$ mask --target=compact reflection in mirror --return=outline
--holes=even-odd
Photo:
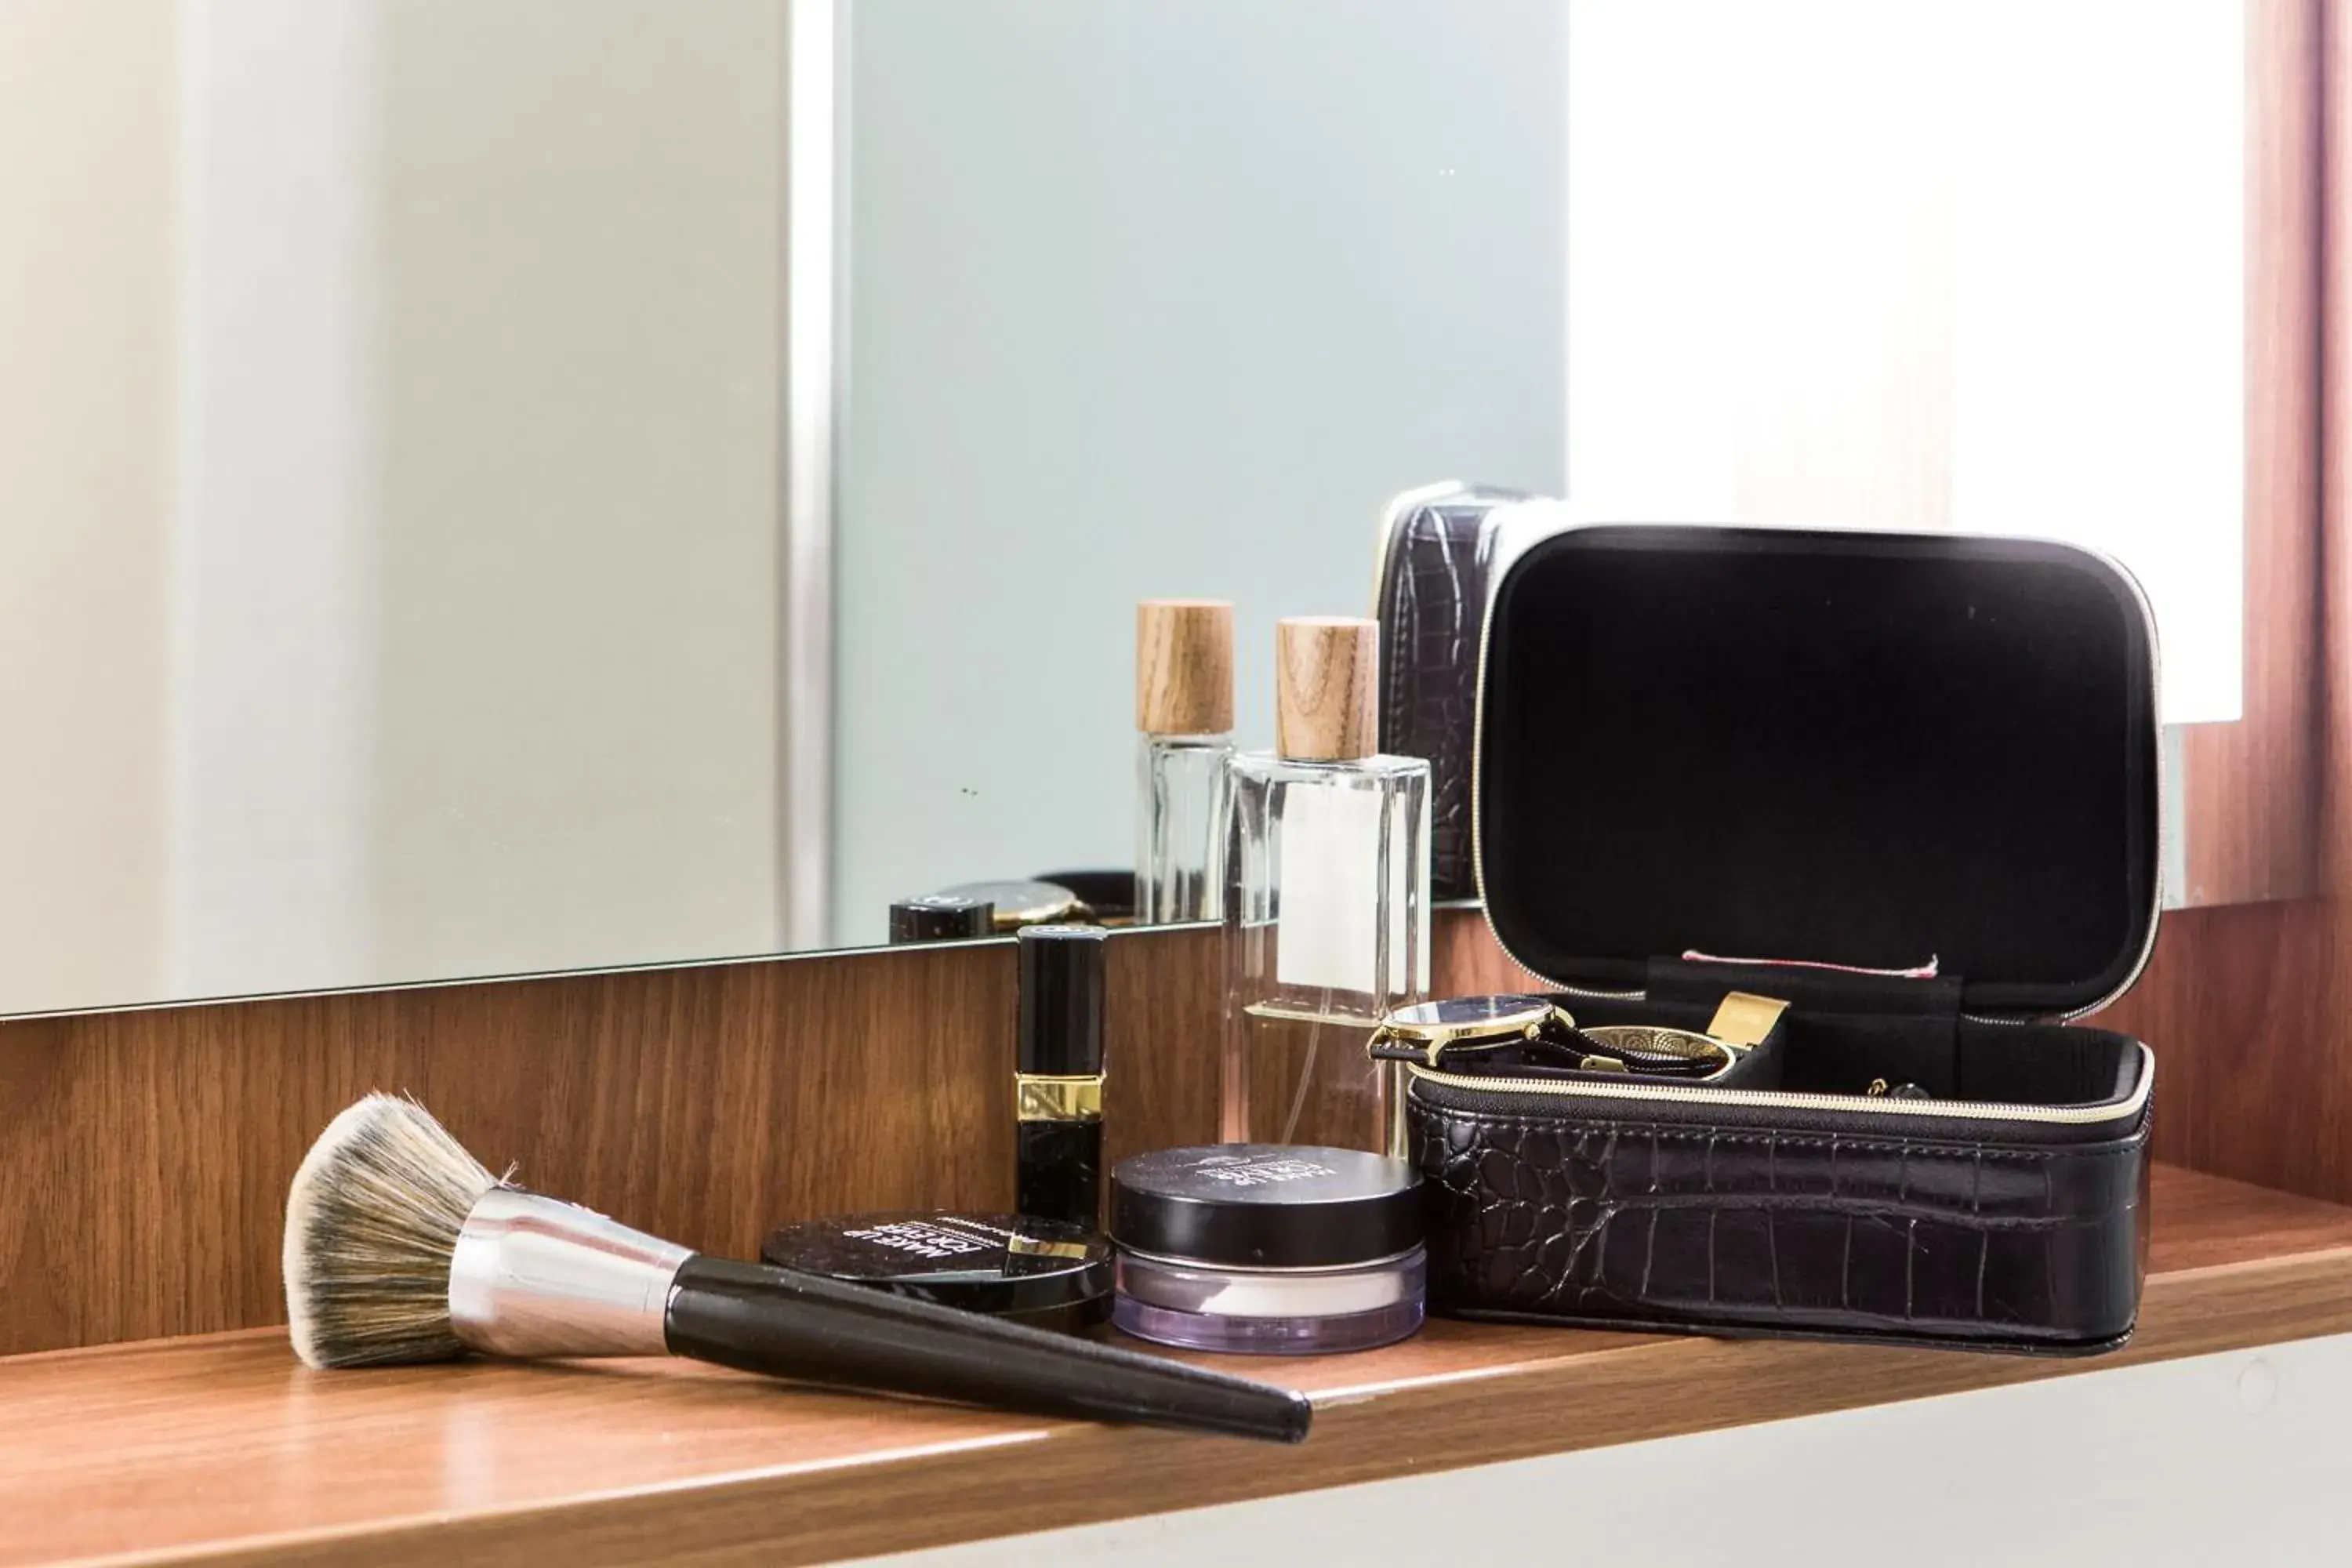
[[[955,940],[1075,921],[1144,925],[1216,921],[1223,915],[1229,817],[1228,760],[1234,755],[1234,605],[1223,599],[1150,599],[1138,606],[1136,648],[1137,772],[1133,869],[1050,872],[1033,881],[969,883],[892,903],[890,931],[892,943]]]

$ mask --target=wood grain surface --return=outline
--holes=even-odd
[[[304,1148],[336,1110],[373,1087],[413,1091],[490,1163],[516,1163],[520,1178],[702,1249],[749,1256],[768,1226],[823,1213],[898,1206],[992,1207],[1009,1201],[1013,967],[1009,944],[982,945],[287,999],[0,1023],[0,1353],[238,1329],[283,1321],[277,1258],[285,1186]],[[2157,1046],[2161,1157],[2287,1190],[2352,1201],[2352,975],[2337,979],[2335,955],[2352,947],[2327,903],[2188,911],[2168,917],[2147,975],[2105,1019]],[[1113,941],[1107,1137],[1110,1156],[1213,1137],[1220,954],[1213,930],[1121,934]],[[1500,952],[1476,910],[1448,910],[1435,920],[1433,979],[1440,994],[1519,990],[1534,983]]]
[[[1227,601],[1195,599],[1151,599],[1139,603],[1137,618],[1137,729],[1143,733],[1158,735],[1225,734],[1234,729],[1234,692],[1233,606]]]
[[[2323,140],[2320,165],[2320,461],[2316,479],[2322,527],[2321,619],[2323,650],[2315,679],[2320,738],[2318,852],[2313,881],[2324,896],[2297,901],[2194,910],[2167,917],[2151,966],[2132,993],[2099,1020],[2135,1033],[2156,1047],[2158,1065],[2156,1142],[2160,1156],[2235,1177],[2339,1201],[2352,1201],[2352,4],[2327,0],[2318,7],[2316,61]]]
[[[2324,745],[2320,798],[2324,828],[2322,891],[2334,900],[2352,899],[2352,0],[2324,0],[2318,53],[2322,135],[2320,175],[2320,451],[2322,658],[2315,673],[2321,703]]]
[[[1276,658],[1277,748],[1282,756],[1294,760],[1326,761],[1365,758],[1378,752],[1378,623],[1357,617],[1300,616],[1286,618],[1277,623]]]
[[[308,1143],[340,1108],[373,1088],[413,1093],[494,1168],[514,1163],[518,1179],[706,1251],[750,1257],[770,1226],[822,1214],[898,1207],[996,1208],[1009,1205],[1014,971],[1009,942],[0,1021],[0,1354],[231,1330],[284,1321],[278,1258],[285,1188]],[[1108,1157],[1215,1137],[1223,961],[1215,930],[1122,932],[1112,940],[1105,1128]],[[1434,973],[1442,991],[1486,992],[1508,970],[1475,910],[1441,913]]]
[[[1731,1342],[1437,1322],[1410,1343],[1361,1356],[1225,1364],[1288,1380],[1317,1396],[1317,1431],[1298,1448],[1017,1417],[803,1390],[677,1363],[635,1362],[531,1367],[488,1363],[318,1374],[298,1366],[276,1331],[0,1361],[0,1563],[96,1556],[156,1563],[206,1552],[234,1562],[375,1563],[433,1558],[475,1563],[805,1563],[1256,1497],[2082,1373],[2352,1329],[2352,1212],[2165,1168],[2156,1179],[2153,1265],[2139,1337],[2123,1352],[2085,1362],[1782,1342]]]
[[[1498,994],[1549,990],[1549,986],[1505,954],[1479,909],[1457,906],[1433,911],[1432,939],[1432,991],[1439,996]]]
[[[520,1180],[701,1249],[748,1257],[773,1224],[829,1212],[913,1206],[1003,1207],[1011,1203],[1013,953],[1005,942],[0,1022],[0,1353],[281,1323],[278,1253],[286,1185],[309,1142],[340,1108],[373,1088],[414,1093],[494,1169],[513,1162]],[[1107,1139],[1110,1154],[1207,1138],[1214,1128],[1219,952],[1213,929],[1118,935],[1111,945]]]
[[[2352,1023],[2343,1010],[2352,1004],[2352,980],[2343,958],[2352,948],[2352,923],[2333,900],[2179,911],[2166,917],[2149,968],[2131,994],[2092,1021],[2142,1037],[2154,1047],[2158,1067],[2154,1145],[2158,1157],[2242,1180],[2340,1202],[2352,1200]]]

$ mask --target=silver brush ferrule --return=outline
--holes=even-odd
[[[577,1205],[520,1189],[497,1186],[477,1202],[460,1230],[452,1258],[448,1289],[449,1318],[457,1339],[475,1351],[516,1357],[627,1356],[667,1353],[667,1305],[676,1274],[692,1250],[643,1233]]]

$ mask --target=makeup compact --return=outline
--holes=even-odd
[[[893,901],[889,912],[888,940],[894,945],[927,942],[979,940],[994,935],[994,905],[985,900],[945,894],[934,894]]]
[[[1082,1226],[1014,1215],[915,1212],[831,1217],[782,1226],[768,1235],[761,1255],[770,1264],[1038,1327],[1073,1333],[1102,1321],[1108,1314],[1113,1269],[1110,1245],[1100,1234]]]
[[[1232,1352],[1316,1354],[1372,1348],[1409,1337],[1423,1322],[1426,1266],[1419,1176],[1406,1162],[1353,1150],[1307,1146],[1228,1144],[1155,1152],[1121,1160],[1112,1174],[1112,1235],[1117,1250],[1113,1322],[1132,1336],[1183,1348]]]

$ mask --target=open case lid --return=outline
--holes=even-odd
[[[2095,554],[2053,542],[1979,537],[1644,525],[1577,526],[1527,546],[1496,588],[1482,662],[1474,822],[1482,894],[1497,938],[1526,968],[1568,988],[1628,992],[1643,986],[1652,961],[1696,954],[1899,971],[1935,963],[1972,1015],[2047,1016],[2089,1011],[2129,987],[2152,944],[2158,908],[2158,736],[2154,635],[2145,599],[2126,574]]]

